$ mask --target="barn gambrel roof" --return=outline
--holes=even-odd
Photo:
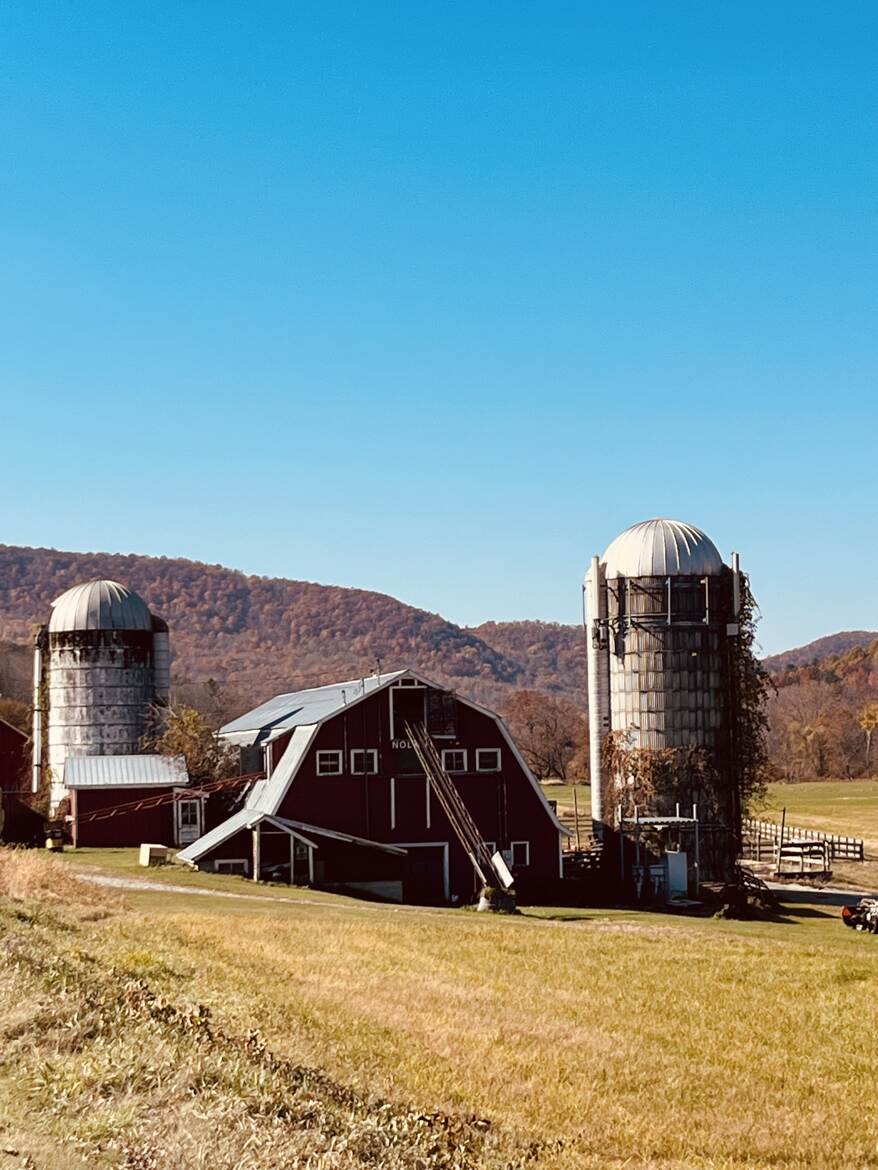
[[[424,686],[439,690],[450,689],[428,679],[410,668],[376,676],[277,696],[221,728],[220,736],[237,745],[262,745],[292,730],[291,740],[269,778],[255,783],[248,793],[245,809],[275,816],[302,763],[320,726],[343,711],[405,679],[411,679]],[[567,836],[571,835],[552,810],[541,787],[522,756],[502,718],[496,713],[454,691],[458,701],[491,718],[498,726],[510,750],[556,828]]]

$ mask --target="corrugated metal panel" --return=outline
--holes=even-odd
[[[68,757],[64,766],[64,783],[67,788],[102,787],[143,787],[156,785],[176,786],[189,784],[185,761],[182,756],[170,757],[155,755],[97,756]]]
[[[630,578],[684,575],[719,575],[723,567],[722,557],[710,538],[701,530],[683,522],[667,519],[656,519],[634,525],[612,541],[602,557],[607,579],[622,577]]]
[[[194,862],[235,834],[260,819],[259,815],[248,809],[242,809],[237,812],[181,851],[176,855],[183,861]]]
[[[248,810],[262,812],[272,815],[276,813],[292,779],[306,753],[317,730],[315,725],[295,728],[290,742],[272,774],[267,780],[257,782],[249,792],[246,806]]]
[[[119,630],[141,630],[148,631],[152,629],[152,617],[146,604],[136,592],[117,582],[109,580],[95,580],[72,587],[54,601],[49,623],[49,633],[76,631]]]
[[[269,734],[299,726],[315,724],[329,717],[353,702],[407,673],[405,670],[366,678],[280,695],[228,723],[220,729],[220,735],[240,744],[248,731],[257,733],[249,742],[258,742]]]

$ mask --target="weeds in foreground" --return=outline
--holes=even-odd
[[[44,916],[41,922],[6,914],[0,920],[4,965],[0,986],[0,1003],[7,1009],[1,1034],[4,1070],[25,1077],[28,1092],[56,1133],[66,1133],[84,1151],[111,1157],[111,1163],[132,1170],[152,1170],[171,1164],[180,1170],[266,1170],[270,1167],[306,1167],[323,1170],[378,1166],[391,1170],[473,1170],[492,1163],[490,1124],[482,1119],[408,1110],[382,1099],[362,1096],[319,1071],[275,1056],[256,1032],[234,1036],[219,1026],[205,1006],[157,994],[146,981],[118,968],[106,969],[70,937],[71,927]]]

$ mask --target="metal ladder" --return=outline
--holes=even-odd
[[[422,722],[414,724],[405,722],[405,733],[429,781],[430,785],[482,884],[487,886],[498,882],[502,889],[509,889],[511,876],[505,866],[500,867],[495,861],[480,833],[454,782],[443,767],[440,754]]]

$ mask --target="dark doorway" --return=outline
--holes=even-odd
[[[441,905],[446,901],[444,876],[445,852],[445,845],[406,846],[408,853],[404,868],[404,901],[411,904],[422,905]]]

